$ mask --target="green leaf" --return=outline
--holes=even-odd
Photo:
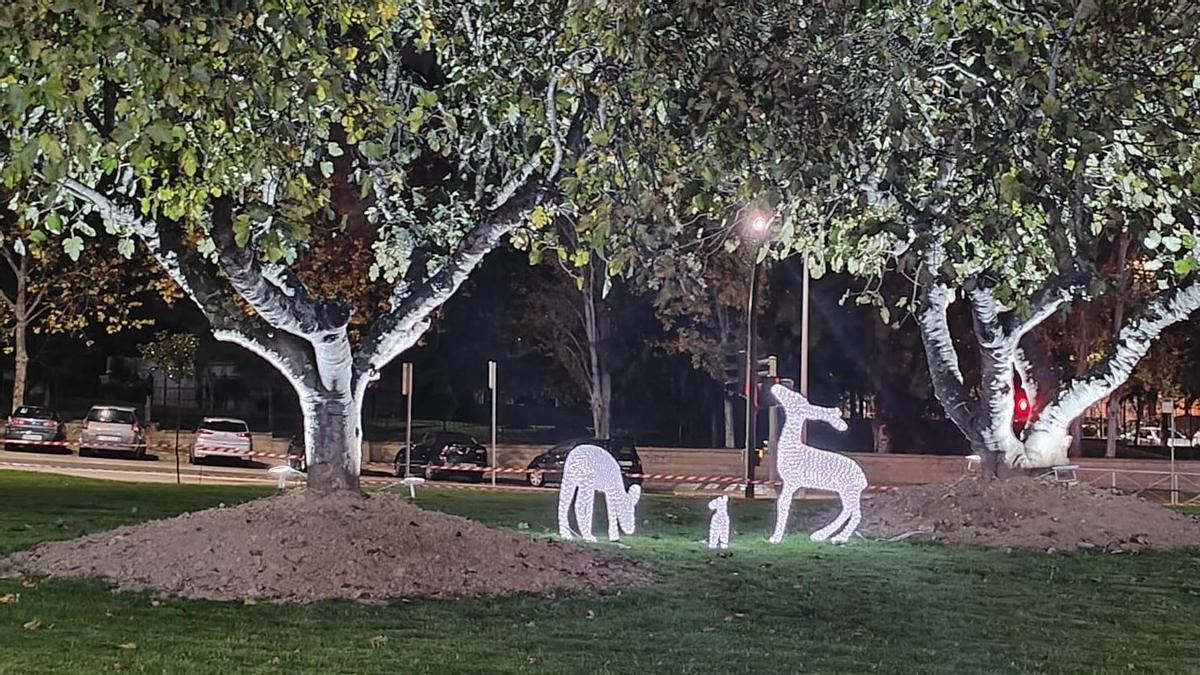
[[[135,246],[134,241],[130,238],[123,238],[118,241],[117,249],[120,255],[127,259],[131,258],[135,250]]]
[[[320,164],[320,170],[322,175],[326,178],[331,177],[334,171],[334,166],[332,162],[328,161],[322,161]]]
[[[189,148],[182,152],[180,158],[180,166],[185,175],[192,177],[196,175],[198,161],[195,151]]]
[[[57,213],[51,213],[46,217],[45,222],[46,229],[54,235],[58,235],[62,233],[63,225],[61,218]]]
[[[235,244],[239,247],[243,248],[247,245],[249,236],[251,219],[248,214],[241,214],[233,221],[233,229],[235,237]]]
[[[336,142],[331,141],[327,143],[327,151],[330,157],[338,157],[343,156],[344,152],[341,146]]]
[[[1175,274],[1182,277],[1192,273],[1196,268],[1196,261],[1194,257],[1189,256],[1176,260],[1173,265],[1173,270]]]
[[[84,245],[83,239],[76,235],[66,239],[63,242],[63,248],[72,261],[78,261],[82,252]]]

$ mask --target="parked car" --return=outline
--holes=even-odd
[[[189,462],[196,465],[209,457],[236,459],[247,462],[252,461],[253,443],[248,424],[243,420],[235,418],[212,417],[204,418],[196,430],[193,445],[189,453]],[[243,452],[247,454],[230,454]]]
[[[65,426],[56,411],[50,408],[38,406],[19,406],[9,417],[5,433],[5,450],[25,450],[34,451],[71,452],[65,445],[43,445],[39,443],[47,442],[64,442],[66,438]],[[23,443],[10,441],[34,441],[34,443]]]
[[[1142,427],[1137,430],[1136,437],[1131,430],[1126,436],[1126,439],[1132,441],[1134,445],[1143,446],[1164,446],[1165,444],[1162,439],[1161,430],[1157,427]],[[1173,431],[1172,437],[1176,446],[1189,445],[1193,442],[1179,431]]]
[[[409,470],[412,475],[422,475],[427,480],[435,480],[440,477],[455,477],[466,478],[476,481],[482,481],[485,476],[483,471],[465,467],[488,467],[488,456],[485,446],[468,434],[455,432],[434,432],[425,435],[417,442],[413,444],[409,461]],[[396,477],[405,476],[405,449],[402,448],[396,455],[394,461],[394,470]],[[447,469],[439,470],[432,467],[442,465],[464,465],[462,470]]]
[[[642,482],[642,478],[631,478],[629,474],[639,474],[644,473],[641,460],[633,443],[622,440],[587,438],[578,438],[561,442],[533,459],[527,467],[526,478],[529,485],[536,487],[561,483],[563,467],[569,452],[579,445],[590,444],[603,448],[615,457],[624,476],[626,487],[632,484]]]
[[[114,451],[131,453],[139,459],[144,457],[146,449],[145,432],[134,407],[101,405],[92,407],[84,420],[80,434],[79,447],[79,456],[87,456],[98,452],[110,452]]]

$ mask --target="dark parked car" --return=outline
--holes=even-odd
[[[5,433],[5,450],[49,451],[70,453],[66,445],[45,445],[44,442],[62,442],[66,440],[65,426],[55,411],[49,408],[37,406],[20,406],[10,415]],[[23,443],[18,441],[28,441]]]
[[[469,434],[454,432],[436,432],[427,434],[412,446],[409,462],[410,474],[422,476],[427,480],[434,480],[441,477],[458,477],[481,482],[485,476],[484,471],[467,468],[461,470],[449,469],[434,469],[433,466],[458,465],[480,467],[488,467],[488,455],[485,447]],[[405,474],[405,451],[403,448],[396,454],[394,462],[395,475],[402,478]]]
[[[626,487],[632,484],[642,482],[642,478],[631,478],[630,475],[644,473],[641,461],[633,442],[617,439],[578,438],[561,442],[533,459],[528,466],[526,478],[529,485],[537,487],[561,482],[563,469],[568,453],[579,445],[588,444],[599,446],[614,456],[624,476]]]

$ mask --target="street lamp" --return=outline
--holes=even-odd
[[[752,482],[754,475],[756,415],[757,409],[757,389],[756,374],[757,357],[755,351],[756,324],[755,317],[757,282],[759,269],[758,260],[759,252],[768,235],[773,214],[762,211],[751,212],[742,227],[744,239],[754,244],[750,259],[749,284],[746,319],[747,323],[747,340],[745,369],[746,419],[745,446],[745,498],[754,498],[754,488]]]

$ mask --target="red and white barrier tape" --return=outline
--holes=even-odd
[[[79,441],[43,441],[19,439],[4,439],[1,443],[5,445],[25,445],[41,447],[53,447],[64,448],[68,450],[83,448],[90,450],[118,450],[129,451],[157,449],[162,450],[175,448],[172,443],[159,443],[138,445],[125,443],[97,442],[90,442],[83,444]],[[281,453],[276,453],[249,451],[237,446],[210,446],[204,445],[195,449],[206,456],[249,457],[280,459],[293,459],[304,463],[304,456]]]
[[[754,479],[748,481],[743,477],[727,476],[664,474],[630,473],[623,475],[627,478],[658,482],[678,483],[727,484],[747,484],[781,487],[782,481]],[[433,465],[420,468],[433,471],[448,472],[474,472],[504,474],[529,474],[533,473],[554,474],[562,474],[561,470],[553,470],[501,467],[494,468],[485,466],[464,464],[451,464],[449,465]],[[895,486],[868,486],[867,492],[890,492],[895,490]]]

